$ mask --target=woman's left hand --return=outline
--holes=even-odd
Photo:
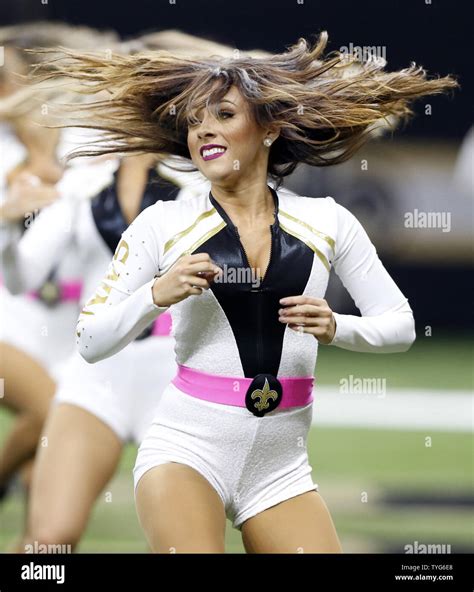
[[[279,311],[279,321],[286,324],[292,329],[298,332],[312,334],[322,344],[329,344],[333,339],[336,329],[336,322],[332,311],[329,307],[325,299],[311,297],[300,295],[301,296],[286,297],[280,300],[282,307]]]

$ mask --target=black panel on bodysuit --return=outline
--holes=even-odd
[[[127,229],[128,224],[123,215],[118,198],[117,191],[117,182],[118,168],[114,175],[112,183],[106,187],[96,196],[91,201],[92,214],[98,231],[113,254],[120,240],[122,233]],[[179,192],[180,188],[173,183],[163,178],[156,172],[155,168],[150,168],[140,207],[140,212],[152,205],[158,200],[169,201],[176,199]]]
[[[91,202],[92,214],[99,233],[113,254],[120,240],[122,233],[129,227],[120,206],[117,193],[117,184],[118,168],[111,184],[103,189]],[[148,171],[148,176],[139,210],[140,212],[160,200],[167,201],[175,200],[181,188],[160,176],[154,167]],[[136,340],[145,339],[151,335],[153,328],[153,323],[138,336]]]
[[[247,277],[248,281],[236,283],[215,282],[210,286],[228,320],[235,337],[245,377],[251,378],[260,373],[269,373],[277,376],[281,358],[284,333],[286,325],[280,322],[278,310],[282,307],[279,302],[282,297],[301,295],[304,291],[310,276],[314,255],[313,251],[305,244],[280,228],[276,215],[272,228],[272,249],[270,262],[263,281],[258,287],[253,276]],[[239,239],[237,229],[219,203],[210,195],[210,201],[228,225],[199,247],[193,253],[207,252],[215,263],[228,271],[233,268],[249,269],[247,259]],[[275,211],[278,212],[278,194],[270,187],[275,201]]]

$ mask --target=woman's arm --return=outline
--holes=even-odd
[[[90,207],[88,199],[97,193],[110,182],[113,170],[116,166],[116,161],[105,161],[81,163],[66,169],[62,178],[56,185],[42,183],[30,174],[22,173],[2,193],[6,193],[6,198],[0,207],[0,251],[2,255],[2,265],[5,284],[11,293],[16,294],[40,288],[52,270],[60,261],[68,244],[74,240],[77,220],[83,207]],[[20,224],[28,224],[28,231],[22,234]]]
[[[154,213],[162,204],[158,203],[146,209],[137,217],[123,234],[102,282],[93,295],[87,302],[82,311],[77,324],[77,343],[80,354],[86,361],[93,363],[114,355],[132,341],[163,312],[167,310],[168,306],[157,306],[154,302],[152,291],[158,273],[161,247]]]
[[[334,269],[354,301],[362,316],[348,315],[333,313],[336,323],[336,329],[333,339],[329,344],[353,351],[379,353],[390,353],[407,351],[416,338],[414,318],[407,299],[395,283],[381,262],[374,246],[361,224],[351,212],[341,205],[334,202],[337,210],[337,224],[336,251],[333,263]]]
[[[39,288],[47,278],[50,272],[60,260],[72,236],[75,205],[72,200],[65,198],[60,198],[55,202],[39,211],[35,210],[23,216],[21,223],[30,226],[25,233],[21,234],[20,222],[6,221],[2,222],[1,235],[2,271],[5,285],[12,294],[18,294]],[[18,187],[12,187],[12,191],[32,191],[36,189],[25,185]]]

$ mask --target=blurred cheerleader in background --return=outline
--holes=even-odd
[[[78,256],[70,249],[54,254],[54,264],[46,270],[41,257],[38,268],[17,273],[15,277],[2,277],[11,289],[0,288],[0,370],[5,393],[0,402],[16,416],[0,450],[0,497],[4,497],[15,474],[23,467],[25,485],[29,485],[31,464],[60,371],[61,364],[73,351],[73,329],[78,308],[81,283]],[[48,129],[35,124],[45,103],[59,92],[52,86],[31,85],[26,80],[30,67],[42,58],[24,51],[37,46],[52,47],[62,46],[84,50],[92,49],[100,43],[112,47],[118,40],[113,32],[101,33],[89,28],[56,23],[34,22],[36,23],[0,28],[0,45],[4,46],[5,62],[0,71],[0,144],[2,157],[0,167],[0,243],[2,254],[2,275],[7,274],[10,250],[22,237],[26,240],[37,213],[57,199],[65,173],[63,158],[75,145],[75,131]],[[25,279],[32,270],[40,279],[31,291]],[[66,220],[62,220],[62,232],[67,232]]]

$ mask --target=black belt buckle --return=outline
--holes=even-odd
[[[283,390],[281,384],[277,378],[270,374],[258,374],[252,381],[246,393],[245,401],[247,409],[257,417],[262,417],[267,413],[274,410],[281,403]]]
[[[60,288],[57,282],[47,280],[40,288],[37,293],[39,298],[43,303],[49,307],[55,306],[60,300]]]

